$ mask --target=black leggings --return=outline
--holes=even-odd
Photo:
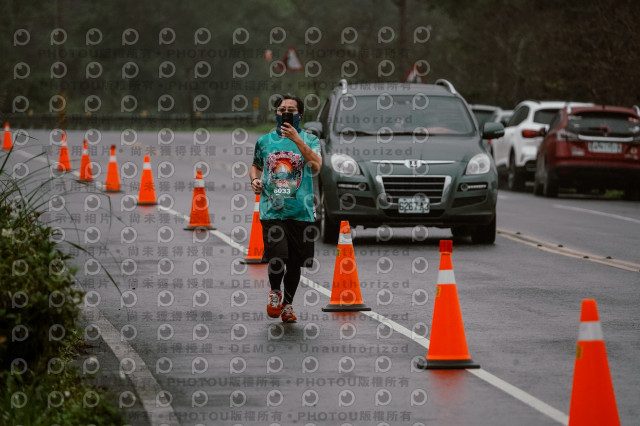
[[[284,283],[284,287],[283,304],[291,304],[298,286],[301,274],[301,267],[299,261],[296,259],[287,259],[283,260],[279,258],[273,258],[268,265],[268,276],[272,292],[281,290],[281,283]]]

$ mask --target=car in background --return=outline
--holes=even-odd
[[[546,131],[548,126],[559,110],[567,106],[581,106],[593,104],[558,102],[560,101],[543,101],[528,100],[518,103],[505,129],[504,136],[492,141],[493,157],[500,174],[507,176],[507,186],[509,190],[519,191],[525,189],[525,182],[533,179],[536,167],[536,156],[538,147],[542,140],[541,130]]]
[[[580,192],[588,192],[593,189],[624,189],[625,198],[637,198],[640,190],[640,109],[609,106],[592,106],[590,107],[568,107],[561,109],[550,125],[550,129],[544,137],[537,154],[534,187],[534,194],[550,197],[556,197],[560,188],[575,188]]]
[[[480,131],[465,100],[448,81],[441,79],[432,84],[380,83],[348,85],[345,79],[328,95],[315,122],[305,122],[305,130],[317,135],[321,143],[323,164],[314,184],[316,195],[316,209],[322,240],[328,244],[338,241],[340,221],[347,220],[352,226],[375,227],[385,225],[392,227],[429,227],[450,228],[455,236],[470,236],[474,243],[493,243],[496,235],[497,171],[481,139],[498,137],[504,130],[500,124],[488,123]]]
[[[491,117],[497,112],[501,111],[501,108],[497,106],[476,104],[472,104],[470,107],[478,123],[480,129],[485,123],[490,121]]]
[[[490,117],[487,122],[501,123],[505,128],[507,124],[513,113],[513,110],[505,110],[499,109],[493,113]],[[492,156],[494,156],[493,149],[493,140],[490,139],[486,140],[487,147]]]
[[[501,109],[497,111],[496,111],[492,114],[488,120],[488,122],[492,122],[501,123],[505,128],[509,120],[513,114],[513,110],[505,110]]]

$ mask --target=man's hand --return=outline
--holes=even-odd
[[[282,136],[283,136],[295,142],[296,138],[300,139],[299,135],[296,129],[288,123],[283,123],[281,126],[281,130]]]
[[[261,193],[263,189],[263,184],[261,179],[260,178],[256,178],[251,181],[251,185],[253,190],[255,194],[261,194]]]
[[[289,139],[294,142],[300,151],[303,156],[305,160],[309,165],[312,170],[317,171],[320,169],[322,162],[321,156],[317,154],[307,145],[306,145],[295,128],[288,123],[283,123],[281,127],[281,132],[283,136]]]

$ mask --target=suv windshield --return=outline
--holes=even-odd
[[[542,109],[544,110],[539,110],[534,113],[533,121],[536,123],[545,124],[550,124],[560,109]]]
[[[568,116],[568,129],[577,133],[585,135],[602,136],[635,136],[640,134],[640,124],[638,118],[625,114],[601,112],[582,112],[584,113]]]
[[[334,122],[334,129],[339,133],[353,133],[361,135],[376,135],[378,131],[383,129],[398,134],[410,134],[426,130],[431,135],[435,134],[452,135],[471,134],[475,131],[474,126],[466,106],[460,99],[453,97],[417,95],[393,95],[385,94],[380,96],[368,95],[359,96],[349,95],[343,96],[339,103]]]

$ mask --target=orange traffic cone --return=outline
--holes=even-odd
[[[255,200],[249,244],[247,256],[241,263],[248,264],[255,264],[268,263],[263,257],[264,251],[263,231],[259,216],[259,207],[260,195],[257,193]]]
[[[3,139],[3,150],[10,150],[13,146],[11,133],[9,125],[9,123],[5,123]]]
[[[189,225],[184,230],[207,229],[211,230],[215,229],[210,222],[208,208],[208,200],[205,193],[204,183],[201,170],[197,170],[196,175],[192,201],[192,205]]]
[[[105,192],[111,192],[116,193],[120,192],[120,182],[119,173],[116,155],[116,145],[111,145],[110,155],[105,186]]]
[[[141,179],[138,201],[137,205],[157,205],[150,160],[149,155],[145,155]]]
[[[603,336],[595,299],[584,299],[582,303],[579,333],[577,346],[568,426],[589,425],[620,425],[619,419]]]
[[[58,171],[71,171],[71,166],[70,159],[68,150],[66,137],[66,133],[62,132],[62,138],[60,151],[58,165]]]
[[[83,142],[83,149],[82,153],[80,169],[79,180],[83,182],[90,182],[93,180],[92,167],[89,154],[88,147],[88,143],[86,139]]]
[[[329,304],[321,311],[328,312],[370,311],[372,309],[363,304],[360,290],[360,286],[350,230],[348,221],[341,221],[340,230],[332,288],[331,298]]]
[[[428,369],[454,369],[481,368],[471,358],[468,351],[461,312],[458,299],[454,273],[451,257],[453,242],[449,240],[440,240],[440,247],[441,258],[439,269],[435,302],[431,330],[430,342],[426,359],[421,359],[417,364],[417,368]]]

